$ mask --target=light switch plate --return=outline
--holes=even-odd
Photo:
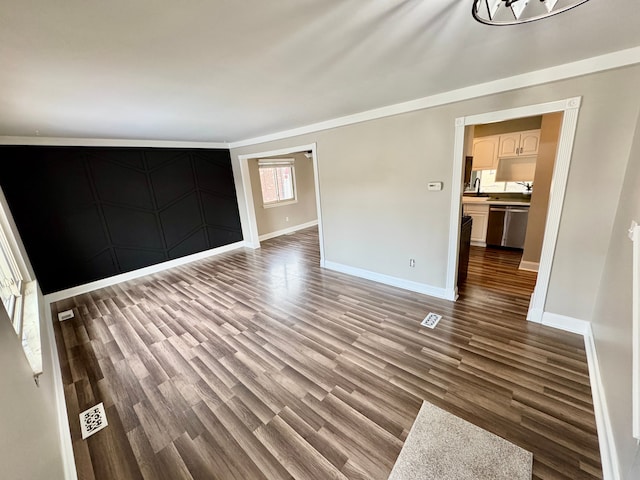
[[[428,190],[431,191],[441,191],[443,187],[443,182],[429,182],[428,185]]]

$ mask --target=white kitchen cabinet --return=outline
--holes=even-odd
[[[471,244],[473,245],[485,247],[486,245],[486,239],[488,223],[489,209],[489,205],[463,204],[463,209],[464,215],[468,215],[472,217]]]
[[[520,146],[520,132],[515,133],[499,135],[499,143],[498,156],[501,157],[513,156],[517,156]]]
[[[540,130],[534,130],[530,131],[526,131],[521,133],[520,144],[520,156],[527,155],[537,155],[539,150],[540,136]]]
[[[529,155],[537,155],[539,147],[540,137],[540,130],[532,130],[528,131],[516,132],[513,133],[500,135],[499,140],[498,157],[509,157]]]
[[[479,137],[474,139],[473,144],[473,157],[472,170],[479,170],[496,169],[498,157],[499,136],[495,136]]]

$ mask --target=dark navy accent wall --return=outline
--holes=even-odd
[[[229,151],[224,149],[169,149],[147,148],[0,146],[0,185],[3,190],[43,292],[49,293],[242,240],[242,235]]]

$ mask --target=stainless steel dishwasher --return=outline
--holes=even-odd
[[[524,244],[528,219],[529,207],[525,206],[507,205],[507,206],[491,205],[489,211],[487,237],[486,241],[487,245],[501,246],[522,249]]]

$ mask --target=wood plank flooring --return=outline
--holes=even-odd
[[[524,321],[535,274],[517,271],[517,254],[472,248],[469,276],[455,304],[319,268],[317,229],[313,228],[264,242],[261,249],[238,251],[58,302],[52,308],[55,319],[57,312],[73,307],[77,318],[55,325],[76,463],[80,479],[387,479],[423,399],[534,452],[534,479],[601,479],[598,444],[583,341],[581,337]],[[77,414],[102,400],[110,425],[85,441],[81,440]],[[435,331],[418,326],[428,312],[444,315]]]

